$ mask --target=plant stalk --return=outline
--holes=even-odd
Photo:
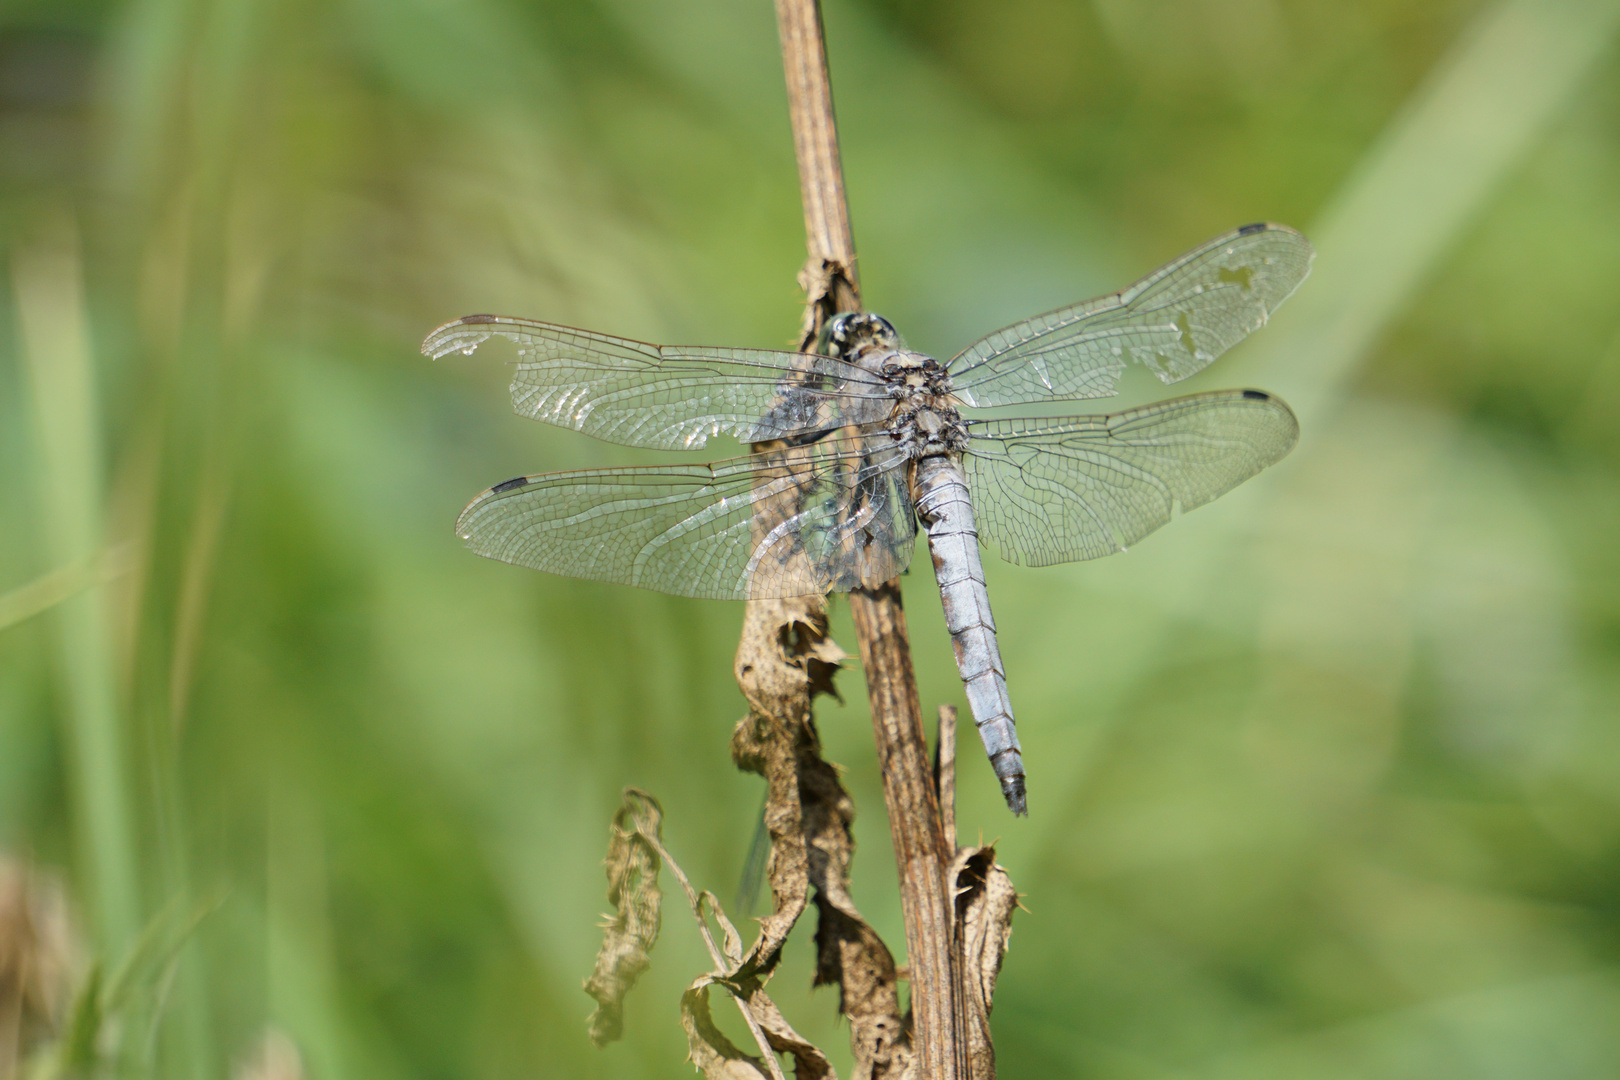
[[[952,854],[947,847],[922,720],[899,584],[893,580],[879,587],[854,591],[849,598],[866,681],[900,881],[912,991],[913,1039],[921,1076],[951,1080],[966,1076],[966,1045],[952,1006],[960,974],[953,962],[951,904],[946,873]],[[808,259],[801,280],[807,291],[807,312],[800,348],[810,347],[825,320],[837,312],[861,310],[855,252],[843,182],[820,11],[816,0],[775,0],[806,224]]]

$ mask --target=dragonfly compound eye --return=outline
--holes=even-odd
[[[899,347],[899,335],[891,323],[880,316],[868,313],[842,313],[835,316],[823,327],[819,341],[820,351],[836,358],[853,361],[870,346],[891,349]]]

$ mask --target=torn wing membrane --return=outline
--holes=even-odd
[[[473,315],[445,325],[427,336],[421,351],[436,358],[456,351],[469,352],[494,334],[517,342],[521,357],[510,389],[517,413],[623,445],[676,450],[700,448],[712,434],[732,435],[745,442],[760,442],[878,422],[888,416],[893,404],[886,384],[858,368],[824,356],[769,350],[660,346],[578,329],[513,317]]]
[[[885,582],[907,568],[914,545],[916,525],[906,480],[905,459],[880,432],[880,449],[854,436],[829,437],[815,444],[704,465],[637,467],[559,472],[510,481],[480,495],[461,513],[456,530],[481,555],[561,575],[643,587],[682,596],[739,600],[821,594]]]
[[[963,458],[980,537],[1010,562],[1037,566],[1085,560],[1119,552],[1169,521],[1177,508],[1184,512],[1207,503],[1285,456],[1297,441],[1298,423],[1285,403],[1260,391],[1232,390],[1186,396],[1114,414],[1046,420],[1006,420],[972,423],[969,447]]]
[[[1121,292],[1060,309],[1016,323],[979,340],[948,363],[956,395],[967,405],[985,407],[1049,400],[1110,397],[1127,362],[1140,362],[1167,384],[1195,374],[1264,323],[1307,276],[1314,251],[1302,235],[1284,225],[1246,226],[1202,245]]]

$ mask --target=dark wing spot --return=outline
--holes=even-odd
[[[458,321],[463,324],[483,324],[494,323],[498,321],[499,317],[491,314],[472,314],[464,317]]]
[[[1243,399],[1267,401],[1271,400],[1271,395],[1263,391],[1247,389],[1242,392]]]
[[[492,495],[502,493],[522,487],[529,483],[529,478],[525,476],[511,479],[496,485],[491,490]]]
[[[1260,231],[1266,230],[1268,227],[1267,223],[1262,222],[1244,225],[1237,230],[1239,235],[1248,235]]]

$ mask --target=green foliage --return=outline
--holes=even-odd
[[[741,608],[545,577],[473,558],[451,535],[457,509],[491,482],[539,470],[651,460],[510,415],[498,348],[429,364],[415,350],[431,326],[475,310],[523,314],[651,340],[781,347],[796,330],[802,223],[770,5],[761,0],[82,2],[7,5],[0,26],[0,622],[0,845],[68,870],[105,970],[151,913],[220,887],[230,897],[184,950],[152,1048],[158,1076],[225,1077],[271,1024],[295,1039],[313,1078],[688,1076],[678,1003],[689,974],[711,966],[691,935],[672,936],[625,1006],[625,1041],[597,1052],[583,1023],[601,899],[600,836],[628,783],[660,793],[696,880],[736,880],[760,805],[757,781],[729,766],[726,740],[744,705],[730,673]],[[1267,330],[1181,390],[1260,384],[1301,407],[1301,445],[1278,469],[1111,560],[1059,568],[988,567],[1030,774],[1030,820],[1010,820],[988,769],[963,754],[959,831],[991,838],[1026,898],[997,990],[996,1049],[1007,1076],[1608,1077],[1620,1068],[1620,984],[1612,974],[1620,839],[1620,81],[1613,0],[1154,2],[827,0],[828,32],[865,295],[922,350],[945,355],[1010,320],[1111,288],[1246,220],[1285,220],[1318,241],[1317,273]],[[856,901],[897,952],[903,939],[859,673],[847,672],[820,728],[859,805]],[[925,711],[961,696],[925,559],[906,584]],[[814,946],[794,938],[772,996],[847,1076],[834,1000],[808,992]],[[82,344],[92,396],[40,395],[39,363]]]
[[[111,975],[104,975],[102,964],[94,961],[73,994],[73,1001],[58,1039],[37,1054],[26,1069],[27,1080],[97,1080],[102,1077],[154,1075],[154,1035],[164,1016],[165,998],[174,978],[179,955],[208,911],[204,908],[185,916],[173,903],[146,926]]]

